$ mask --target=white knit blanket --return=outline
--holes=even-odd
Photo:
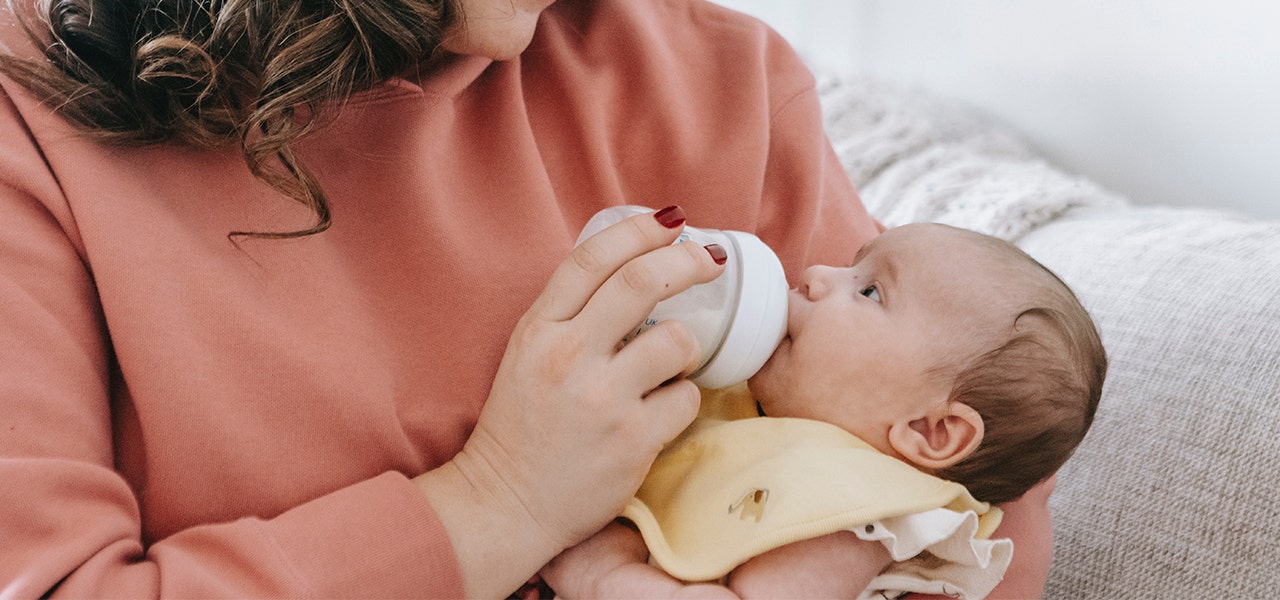
[[[1111,206],[1127,203],[1124,199],[1079,176],[1073,176],[1039,158],[1026,143],[994,123],[952,101],[943,101],[918,91],[895,87],[880,81],[861,78],[839,78],[818,73],[818,89],[829,138],[870,213],[889,227],[911,222],[941,222],[1013,240],[1073,208]]]

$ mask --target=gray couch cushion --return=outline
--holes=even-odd
[[[1111,369],[1093,429],[1062,471],[1051,504],[1055,520],[1056,552],[1047,598],[1098,598],[1157,595],[1161,597],[1266,597],[1280,588],[1280,369],[1280,223],[1261,223],[1205,211],[1148,208],[1082,212],[1050,223],[1024,237],[1019,245],[1069,282],[1094,316],[1111,358]]]

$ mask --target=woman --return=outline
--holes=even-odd
[[[824,140],[812,78],[782,41],[758,23],[697,0],[658,1],[382,0],[359,3],[56,0],[46,11],[13,4],[0,21],[0,38],[8,48],[0,107],[0,476],[0,572],[6,594],[89,596],[502,596],[516,589],[553,556],[606,524],[634,490],[659,448],[693,418],[697,391],[679,377],[697,354],[696,342],[676,323],[619,350],[614,341],[658,300],[720,273],[713,251],[671,245],[685,216],[704,226],[755,231],[778,251],[792,274],[808,263],[847,260],[876,230]],[[576,231],[600,207],[623,203],[684,207],[640,218],[570,255]],[[1042,498],[1013,517],[1045,510]],[[43,57],[30,39],[53,42]],[[1047,538],[1047,518],[1029,530]]]

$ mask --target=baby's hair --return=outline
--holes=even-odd
[[[252,174],[311,209],[317,218],[311,228],[285,233],[231,233],[264,237],[296,237],[322,232],[330,226],[330,207],[319,185],[295,154],[295,143],[325,123],[346,98],[396,77],[435,52],[458,13],[451,0],[123,0],[50,0],[45,33],[23,21],[30,37],[43,48],[47,61],[32,61],[0,54],[0,70],[22,84],[74,125],[100,139],[116,143],[145,144],[174,141],[203,146],[239,144]],[[7,0],[10,10],[21,16],[13,0]]]
[[[1107,357],[1094,322],[1069,287],[1051,271],[1012,244],[996,238],[974,234],[1013,267],[1012,273],[1026,275],[1027,285],[1017,288],[1032,290],[1025,304],[1017,308],[997,346],[984,352],[958,372],[948,401],[965,403],[981,415],[985,430],[983,441],[974,453],[953,465],[936,471],[937,476],[964,484],[975,498],[994,504],[1013,500],[1057,471],[1073,453],[1091,425],[1100,398],[1107,368]]]

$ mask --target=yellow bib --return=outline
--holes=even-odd
[[[716,580],[755,555],[792,542],[865,525],[878,520],[943,507],[961,512],[971,510],[980,515],[979,538],[987,538],[999,523],[1000,511],[974,499],[962,485],[922,473],[911,465],[883,454],[835,425],[806,419],[757,417],[754,403],[744,385],[704,393],[702,415],[660,454],[638,492],[621,514],[638,525],[654,561],[670,575],[686,581]]]

